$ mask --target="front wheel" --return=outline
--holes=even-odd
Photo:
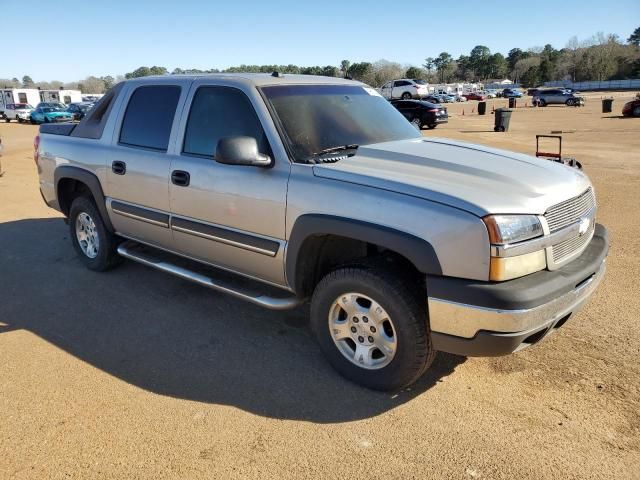
[[[640,106],[638,106],[633,109],[632,114],[635,117],[640,117]]]
[[[412,97],[411,93],[407,92],[404,92],[401,96],[402,99],[405,100],[411,99]]]
[[[366,387],[379,390],[394,390],[415,382],[433,362],[436,354],[432,347],[424,291],[402,280],[403,276],[395,273],[381,265],[357,266],[340,268],[326,275],[316,287],[311,301],[311,324],[321,348],[331,365],[342,375],[352,381]]]
[[[438,124],[429,124],[428,127],[430,129],[435,129],[437,125]]]
[[[73,200],[69,213],[69,223],[71,238],[76,251],[87,268],[97,271],[105,271],[120,263],[121,258],[117,253],[118,237],[108,231],[96,206],[91,197],[81,196]]]
[[[8,123],[10,122],[10,118],[9,117],[5,117],[5,122]]]
[[[572,99],[567,99],[566,101],[566,105],[569,106],[573,106],[574,104],[574,100]]]

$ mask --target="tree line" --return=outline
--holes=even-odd
[[[436,57],[427,57],[421,66],[402,65],[396,62],[381,60],[374,62],[353,62],[343,59],[339,66],[255,65],[240,65],[221,70],[214,68],[208,70],[175,68],[171,71],[161,66],[141,67],[122,76],[88,77],[81,81],[64,83],[59,81],[35,82],[27,74],[21,79],[0,79],[0,86],[52,89],[66,88],[79,89],[86,93],[103,93],[120,80],[154,75],[249,72],[256,73],[269,73],[276,71],[283,73],[317,75],[352,78],[377,87],[395,78],[420,78],[432,83],[474,82],[508,78],[526,87],[538,86],[548,81],[565,79],[573,81],[610,80],[640,78],[640,26],[624,42],[617,35],[600,33],[582,41],[573,36],[561,50],[548,44],[543,47],[533,47],[526,49],[512,48],[506,56],[498,52],[492,53],[488,47],[478,44],[466,55],[460,55],[456,60],[449,52],[442,52]]]

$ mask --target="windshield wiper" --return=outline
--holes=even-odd
[[[360,146],[356,144],[346,144],[348,145],[337,146],[324,149],[318,152],[312,154],[312,156],[318,156],[339,151],[356,149]]]

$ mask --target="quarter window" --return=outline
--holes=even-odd
[[[222,137],[245,136],[256,138],[260,153],[271,154],[266,136],[253,107],[246,95],[238,89],[227,87],[200,87],[196,93],[192,102],[185,134],[183,148],[183,153],[210,157],[214,157],[218,142]]]
[[[135,90],[130,99],[123,119],[119,142],[126,145],[148,148],[160,151],[167,151],[169,139],[178,101],[180,96],[180,86],[155,85],[139,87]]]
[[[27,103],[27,97],[26,93],[24,93],[20,92],[22,93],[18,93],[19,103]]]

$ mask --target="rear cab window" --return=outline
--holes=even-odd
[[[166,152],[168,147],[172,127],[181,91],[180,87],[176,85],[150,85],[137,87],[132,94],[127,105],[120,130],[119,143],[121,145],[138,148],[142,148]]]

